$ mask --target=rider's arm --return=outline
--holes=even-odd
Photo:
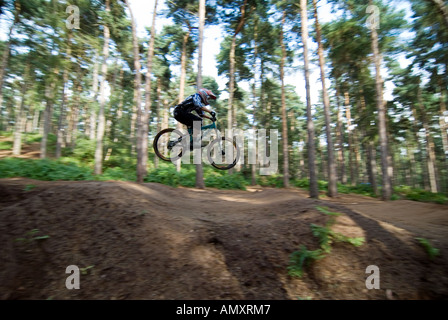
[[[201,108],[201,110],[209,113],[210,114],[213,112],[207,108],[205,106]],[[208,116],[206,116],[203,112],[202,117],[204,117],[210,120],[213,120],[213,118]]]
[[[204,112],[204,111],[209,113],[210,114],[213,112],[207,108],[202,102],[200,97],[199,94],[197,94],[193,96],[193,101],[197,108],[197,112],[200,117],[204,117],[210,120],[214,119],[213,118],[205,115]]]

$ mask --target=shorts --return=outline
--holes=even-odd
[[[202,127],[202,118],[193,114],[189,112],[186,112],[181,109],[177,107],[176,107],[173,114],[175,119],[179,122],[185,125],[189,128],[193,128],[193,122],[196,121],[200,121]]]

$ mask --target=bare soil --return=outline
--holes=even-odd
[[[448,206],[400,200],[385,203],[375,199],[356,195],[342,195],[336,199],[309,199],[306,191],[295,189],[252,188],[247,191],[202,190],[170,187],[153,183],[140,185],[135,183],[114,181],[48,182],[16,178],[0,180],[0,299],[153,299],[157,300],[250,299],[288,300],[293,299],[448,299]],[[311,265],[300,280],[288,275],[289,256],[303,244],[312,250],[319,247],[318,239],[312,235],[310,224],[324,225],[329,217],[315,209],[318,205],[343,214],[337,218],[334,230],[351,237],[365,237],[365,242],[360,248],[344,243],[335,243],[330,254]],[[68,290],[65,285],[68,275],[65,270],[70,264],[81,268],[80,290]],[[366,267],[374,264],[380,268],[380,289],[366,289]],[[426,237],[442,254],[431,261],[415,237]],[[45,240],[34,237],[49,236]],[[36,233],[30,236],[29,232],[36,229]]]

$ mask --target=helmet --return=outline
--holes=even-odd
[[[206,105],[208,105],[209,104],[208,100],[211,99],[216,100],[216,96],[214,95],[212,91],[204,88],[203,88],[199,90],[198,93],[201,97],[205,104]]]

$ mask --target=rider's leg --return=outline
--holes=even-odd
[[[202,118],[199,117],[193,114],[189,113],[189,114],[185,116],[188,118],[189,122],[188,130],[190,135],[193,138],[190,140],[192,145],[201,141],[201,136]]]

